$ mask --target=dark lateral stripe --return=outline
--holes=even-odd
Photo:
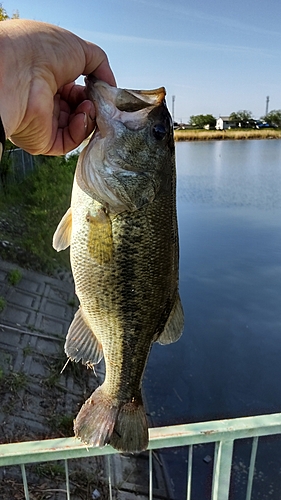
[[[0,159],[1,161],[1,157],[4,151],[5,145],[5,139],[6,141],[5,133],[2,121],[0,116],[0,142],[2,146],[2,148],[0,148]]]

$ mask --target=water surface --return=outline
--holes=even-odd
[[[281,141],[277,140],[243,141],[185,142],[176,144],[178,181],[178,212],[180,239],[180,291],[185,313],[185,329],[182,337],[175,345],[153,347],[145,377],[145,387],[148,404],[155,426],[277,412],[281,412],[281,229]],[[267,498],[266,493],[257,485],[256,498]]]

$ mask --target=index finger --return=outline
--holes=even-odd
[[[106,53],[98,46],[90,42],[85,41],[80,38],[80,43],[82,43],[86,59],[83,74],[86,75],[93,74],[97,78],[102,80],[109,84],[109,85],[116,86],[116,81],[108,60]]]
[[[107,57],[106,59],[101,62],[101,63],[92,73],[97,79],[102,80],[111,85],[116,87],[116,81],[113,73],[108,62]]]

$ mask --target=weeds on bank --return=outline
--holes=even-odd
[[[100,493],[102,498],[109,498],[108,486],[107,485],[103,478],[103,471],[101,468],[101,462],[93,457],[91,464],[90,471],[86,470],[87,464],[85,463],[84,468],[78,467],[74,470],[71,466],[69,469],[69,476],[71,492],[71,498],[74,497],[83,500],[89,500],[94,498],[93,492],[96,488]],[[30,466],[32,473],[36,474],[40,481],[44,481],[41,487],[46,496],[35,497],[41,500],[51,498],[50,494],[57,492],[61,492],[65,493],[65,490],[61,489],[61,482],[65,480],[65,469],[62,463],[53,461],[54,462],[42,463]],[[83,463],[83,459],[79,461]],[[39,491],[39,489],[37,485],[37,491]],[[98,473],[96,469],[99,469]]]
[[[11,269],[8,274],[8,281],[10,285],[15,286],[21,281],[22,277],[22,272],[18,269]]]
[[[31,500],[44,500],[58,498],[66,498],[65,479],[65,469],[62,463],[50,462],[27,466],[28,476],[33,478],[29,485],[29,495]],[[70,490],[71,498],[83,500],[88,500],[93,499],[93,492],[96,488],[100,493],[101,500],[109,498],[109,494],[107,482],[102,477],[102,472],[101,462],[94,458],[91,461],[91,468],[94,472],[90,472],[83,470],[89,465],[85,462],[84,468],[75,465],[75,469],[69,467]],[[24,493],[22,480],[15,471],[9,466],[9,470],[4,480],[0,482],[0,496],[1,500],[22,499],[26,498]],[[85,458],[79,461],[84,463]],[[9,474],[10,469],[14,471]]]
[[[58,477],[64,478],[65,476],[65,469],[63,465],[53,462],[49,462],[47,463],[41,463],[37,464],[34,466],[34,470],[38,475],[40,477],[49,477],[53,478]]]
[[[81,363],[74,362],[67,358],[64,351],[62,346],[61,352],[57,354],[56,358],[50,362],[47,358],[45,360],[47,364],[48,368],[48,375],[42,380],[45,387],[50,391],[59,391],[62,393],[67,393],[68,391],[65,386],[64,379],[65,378],[71,377],[77,385],[78,384],[81,388],[81,393],[84,393],[88,386],[89,380],[89,370]],[[100,385],[99,384],[97,378],[96,380],[96,386]],[[90,383],[93,384],[93,379]]]
[[[48,418],[48,424],[51,430],[52,430],[64,437],[74,436],[73,435],[73,423],[75,416],[73,415],[68,415],[54,414]]]
[[[83,385],[84,381],[87,380],[87,370],[85,366],[81,363],[77,363],[74,361],[68,360],[63,350],[60,355],[58,355],[56,360],[49,364],[49,375],[44,380],[45,385],[50,388],[58,388],[59,390],[66,391],[66,389],[60,385],[60,379],[61,375],[70,376],[74,379],[77,384]]]
[[[265,139],[272,138],[281,139],[281,130],[275,129],[264,129],[260,130],[252,129],[240,129],[218,130],[212,130],[188,129],[186,130],[175,130],[174,135],[175,141],[197,141],[220,140],[226,140],[224,139],[233,140],[256,139]]]
[[[69,306],[74,308],[75,307],[77,308],[79,306],[78,299],[74,296],[73,298],[69,299],[67,303]]]
[[[0,378],[0,390],[2,386],[2,388],[15,394],[19,392],[22,389],[26,387],[28,380],[28,378],[26,374],[22,372],[11,372],[5,375],[2,369],[0,369],[1,373]]]
[[[4,297],[0,296],[0,313],[4,310],[6,305],[6,301]]]
[[[2,192],[0,198],[0,217],[1,239],[7,243],[0,246],[0,256],[4,259],[14,262],[22,266],[49,273],[59,266],[69,268],[69,255],[67,251],[58,253],[52,248],[52,237],[59,222],[69,206],[73,180],[78,155],[72,155],[67,158],[63,157],[36,157],[36,169],[20,183],[7,186],[4,193]]]
[[[31,346],[29,345],[25,346],[23,349],[23,353],[24,357],[25,357],[32,354],[33,352],[33,350]]]

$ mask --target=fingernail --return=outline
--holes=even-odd
[[[84,113],[84,128],[87,129],[88,125],[88,118],[86,113]]]

